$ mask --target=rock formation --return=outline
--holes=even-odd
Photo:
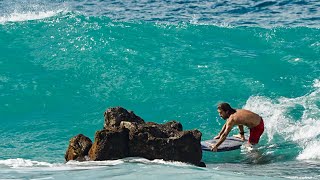
[[[80,134],[70,139],[68,148],[65,155],[65,159],[68,161],[69,160],[75,160],[82,161],[86,160],[85,157],[87,156],[90,149],[92,145],[92,141],[87,137],[82,134]]]
[[[201,161],[202,156],[201,141],[201,132],[197,130],[193,130],[183,131],[182,126],[179,122],[173,121],[163,124],[159,124],[152,122],[146,122],[140,117],[135,115],[132,111],[128,111],[122,107],[108,108],[104,114],[104,129],[96,132],[93,145],[90,139],[81,134],[74,137],[71,140],[65,156],[66,161],[71,160],[84,160],[87,155],[89,160],[107,160],[118,159],[128,157],[141,157],[152,160],[155,159],[159,159],[185,162],[199,166],[205,166]]]

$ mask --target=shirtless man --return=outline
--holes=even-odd
[[[233,126],[238,125],[240,132],[236,137],[241,138],[239,139],[245,140],[244,134],[244,130],[243,125],[247,126],[250,130],[250,134],[248,142],[249,145],[253,145],[258,143],[261,136],[264,130],[264,124],[263,120],[259,115],[248,110],[242,109],[234,109],[227,103],[222,103],[218,105],[217,110],[221,118],[222,118],[227,121],[226,122],[219,133],[216,137],[213,138],[218,139],[219,139],[217,143],[210,146],[212,151],[216,151],[220,144],[222,144],[225,140],[229,133],[233,127]]]

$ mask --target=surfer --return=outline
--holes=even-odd
[[[218,139],[217,143],[210,146],[212,151],[216,151],[220,144],[222,144],[225,140],[229,133],[233,127],[233,126],[238,125],[239,131],[239,135],[234,136],[243,140],[244,141],[245,140],[244,131],[244,125],[248,127],[250,130],[250,135],[248,140],[248,144],[251,145],[257,144],[264,130],[264,123],[262,118],[257,114],[248,110],[242,109],[234,109],[227,103],[220,103],[217,108],[217,110],[219,114],[222,119],[226,120],[226,122],[219,133],[214,139]]]

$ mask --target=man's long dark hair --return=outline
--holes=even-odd
[[[225,112],[229,112],[231,114],[235,113],[237,111],[231,107],[228,103],[220,103],[217,108]]]

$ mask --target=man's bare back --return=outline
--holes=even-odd
[[[228,121],[230,120],[235,121],[231,124],[236,125],[244,125],[248,127],[248,128],[252,128],[258,126],[260,124],[261,118],[259,115],[248,110],[242,109],[237,109],[235,113],[229,116]]]

